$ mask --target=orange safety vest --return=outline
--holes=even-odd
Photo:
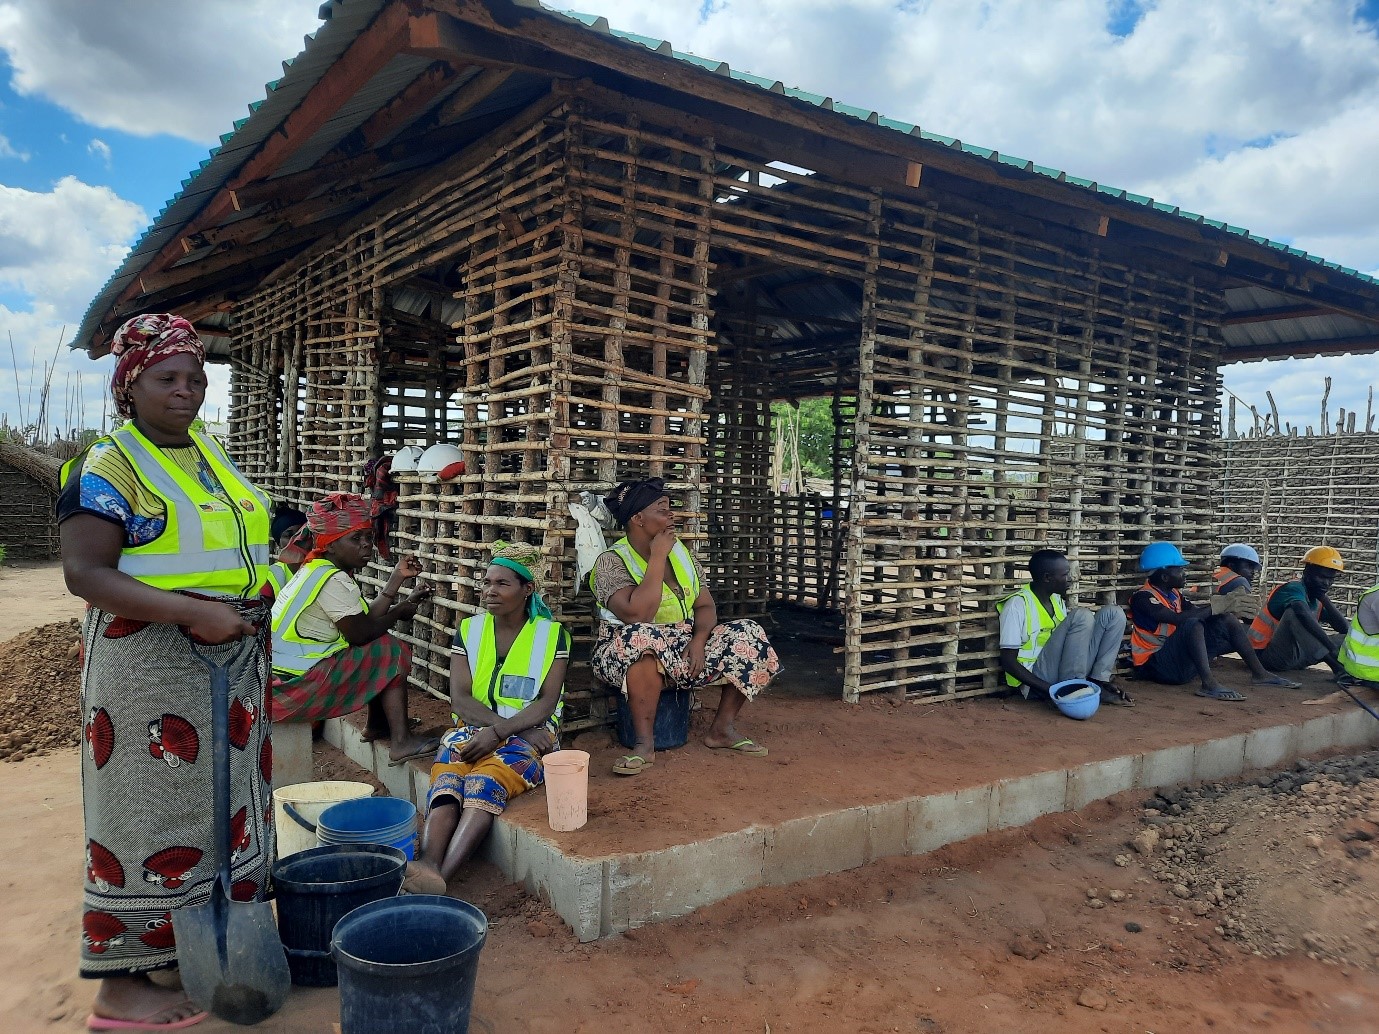
[[[1144,631],[1132,618],[1130,624],[1131,630],[1131,647],[1132,663],[1137,667],[1146,663],[1152,655],[1162,648],[1168,637],[1176,631],[1176,626],[1166,622],[1159,624],[1153,632]],[[1158,601],[1176,613],[1181,613],[1183,608],[1182,598],[1180,594],[1174,592],[1174,598],[1170,599],[1148,581],[1140,588],[1150,591]]]
[[[1257,651],[1265,649],[1271,641],[1277,629],[1280,619],[1273,616],[1268,607],[1268,602],[1272,600],[1274,594],[1282,588],[1282,583],[1271,591],[1265,605],[1254,619],[1248,631],[1248,637],[1253,648]],[[1322,613],[1322,604],[1319,600],[1316,605],[1315,614],[1316,618],[1320,621]]]
[[[1243,576],[1228,567],[1220,566],[1215,572],[1213,576],[1215,590],[1219,592],[1222,588],[1230,582]]]

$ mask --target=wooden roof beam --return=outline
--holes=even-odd
[[[282,231],[260,241],[223,250],[213,251],[204,256],[186,261],[176,266],[153,273],[146,272],[137,278],[138,294],[152,294],[213,275],[220,274],[254,260],[270,257],[277,258],[322,236],[323,231],[314,224]]]
[[[186,225],[185,234],[218,224],[225,216],[236,210],[232,192],[256,180],[266,178],[320,128],[409,42],[413,18],[406,4],[389,4],[317,81],[311,90],[239,170]],[[154,276],[185,256],[180,234],[161,249],[144,267],[145,274]],[[135,277],[112,305],[112,310],[137,296],[143,277]],[[95,338],[88,347],[95,351]]]
[[[1348,354],[1368,354],[1379,352],[1379,335],[1371,335],[1328,340],[1304,340],[1262,344],[1254,344],[1235,347],[1228,346],[1222,349],[1221,363],[1230,363],[1266,359],[1278,359],[1296,356],[1314,356]]]
[[[1338,311],[1329,307],[1312,304],[1304,304],[1238,313],[1226,316],[1221,322],[1223,326],[1241,325],[1318,316],[1337,315]]]

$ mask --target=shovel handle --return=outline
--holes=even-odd
[[[1346,686],[1341,686],[1341,688],[1347,695],[1372,716],[1379,720],[1379,713],[1367,705]]]

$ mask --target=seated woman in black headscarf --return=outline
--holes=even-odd
[[[612,770],[619,775],[636,775],[654,762],[654,722],[661,691],[666,688],[686,691],[722,681],[722,693],[715,718],[704,741],[707,746],[753,757],[765,757],[767,749],[737,732],[733,723],[743,704],[764,689],[780,671],[780,661],[760,625],[747,619],[719,623],[713,597],[702,579],[699,566],[676,534],[674,513],[662,479],[656,478],[619,483],[604,503],[625,531],[625,536],[598,557],[589,580],[600,610],[601,628],[590,660],[597,677],[623,690],[637,739],[632,752],[620,758]]]

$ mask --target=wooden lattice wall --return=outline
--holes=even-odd
[[[1375,473],[1379,468],[1379,432],[1341,431],[1327,434],[1266,434],[1223,441],[1217,503],[1216,543],[1247,542],[1259,549],[1265,566],[1259,581],[1264,590],[1297,576],[1306,550],[1318,545],[1331,545],[1342,553],[1346,567],[1331,590],[1334,599],[1353,606],[1360,593],[1379,583],[1379,502],[1374,493]],[[1215,560],[1213,554],[1192,558],[1207,567]]]
[[[282,272],[236,312],[231,446],[251,477],[298,504],[327,489],[354,488],[367,457],[424,434],[460,445],[468,473],[442,486],[404,477],[396,548],[419,554],[441,589],[413,626],[414,683],[443,694],[454,623],[475,608],[474,579],[496,537],[540,542],[550,562],[552,605],[579,635],[588,632],[589,595],[574,585],[572,497],[642,473],[665,477],[683,507],[684,535],[703,556],[725,613],[759,613],[772,593],[842,607],[846,621],[844,697],[878,689],[944,699],[994,690],[994,600],[1019,582],[1027,552],[1048,544],[1070,549],[1082,598],[1106,602],[1131,585],[1137,550],[1153,536],[1193,543],[1210,539],[1220,293],[1209,283],[1101,254],[1094,237],[1059,245],[1007,227],[932,190],[878,191],[799,171],[807,155],[766,153],[716,140],[713,127],[581,86],[558,92],[418,186],[394,210]],[[792,514],[769,497],[770,399],[832,394],[840,419],[834,517]],[[746,305],[715,296],[718,271],[750,279],[754,265],[797,270],[860,306],[860,331],[810,342],[779,342]],[[782,520],[813,522],[813,574],[772,553]],[[582,687],[571,696],[572,727],[602,721],[601,701]],[[419,280],[438,302],[399,312],[392,300]],[[460,429],[445,416],[456,405],[464,412]]]
[[[60,552],[58,529],[55,512],[56,495],[33,476],[0,460],[0,543],[8,559],[49,560],[57,558]]]

